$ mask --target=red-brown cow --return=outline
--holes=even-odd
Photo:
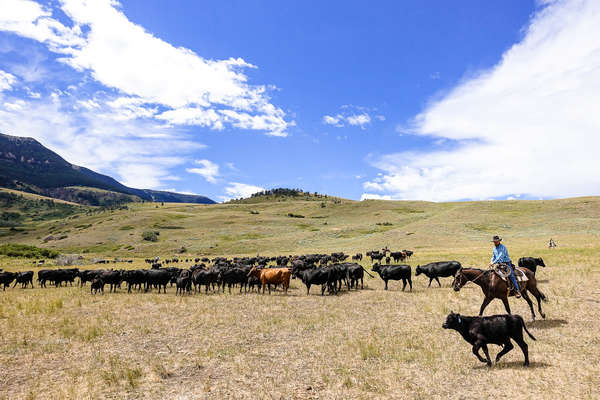
[[[276,285],[281,284],[283,285],[285,294],[287,294],[287,289],[288,291],[291,275],[291,270],[288,268],[268,268],[260,269],[255,266],[252,267],[247,276],[250,277],[255,277],[261,282],[263,295],[265,291],[265,286],[272,284]],[[271,292],[270,285],[269,287],[269,295]]]

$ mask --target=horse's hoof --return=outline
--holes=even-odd
[[[524,362],[523,366],[525,367],[529,367],[529,362]]]
[[[541,314],[542,318],[545,319],[546,317],[546,315],[545,314]]]
[[[486,362],[487,367],[489,368],[493,365],[492,364],[491,362]]]

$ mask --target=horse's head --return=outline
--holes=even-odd
[[[463,272],[461,267],[456,273],[453,281],[452,286],[455,291],[460,291],[460,290],[466,283],[468,281]]]

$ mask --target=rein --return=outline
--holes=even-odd
[[[464,287],[470,282],[474,282],[473,283],[483,276],[487,271],[484,270],[475,278],[471,280],[467,279],[467,280],[464,285],[461,286]],[[465,273],[461,271],[461,274],[466,277],[464,274]]]

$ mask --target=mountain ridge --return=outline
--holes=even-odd
[[[88,187],[123,194],[128,196],[111,196],[112,201],[144,201],[186,203],[207,204],[217,203],[206,196],[183,194],[171,192],[147,189],[138,189],[125,186],[110,176],[98,173],[85,167],[72,164],[67,161],[58,154],[47,148],[34,138],[8,135],[0,132],[0,187],[22,190],[60,199],[74,201],[81,197],[81,204],[98,205],[103,199],[81,188]],[[72,190],[66,190],[71,187],[78,187],[79,197],[73,197]],[[84,196],[80,195],[85,192]]]

